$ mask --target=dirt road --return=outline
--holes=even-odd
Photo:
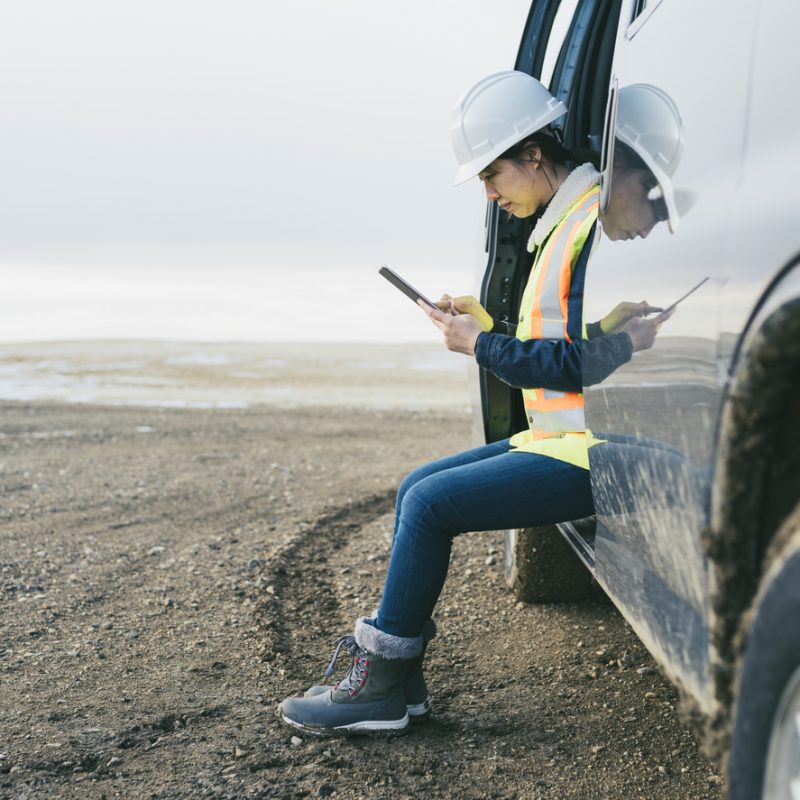
[[[531,798],[559,800],[717,798],[720,781],[676,716],[676,696],[614,609],[601,599],[579,605],[536,607],[519,605],[503,588],[500,537],[485,534],[462,537],[455,548],[449,581],[437,612],[441,635],[431,645],[428,672],[435,705],[432,720],[395,739],[322,740],[298,737],[275,717],[276,701],[317,681],[331,654],[331,641],[377,602],[388,553],[393,491],[402,475],[414,465],[464,446],[469,439],[467,415],[304,408],[290,412],[270,408],[179,410],[10,403],[2,405],[0,547],[0,798]]]

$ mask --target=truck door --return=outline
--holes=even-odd
[[[631,0],[623,5],[613,67],[615,93],[635,84],[647,84],[674,104],[682,123],[682,153],[672,179],[680,214],[673,234],[663,222],[648,232],[619,228],[616,235],[634,240],[609,241],[610,219],[586,273],[585,320],[599,320],[621,300],[646,301],[666,308],[706,277],[707,281],[680,305],[663,325],[652,349],[642,351],[599,384],[585,386],[587,425],[602,443],[590,449],[591,478],[598,522],[594,543],[595,575],[669,673],[699,699],[709,698],[706,566],[700,539],[708,514],[711,460],[725,374],[718,367],[720,290],[725,281],[724,244],[739,175],[746,113],[745,103],[752,10],[718,0],[700,4],[685,1]],[[609,196],[609,163],[604,172],[603,201]],[[613,161],[611,136],[606,136],[606,162]]]

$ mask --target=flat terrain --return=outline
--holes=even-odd
[[[0,798],[133,798],[362,797],[368,792],[383,798],[699,799],[719,797],[719,779],[677,717],[677,696],[612,606],[598,594],[591,602],[559,606],[519,605],[503,586],[501,536],[475,533],[456,541],[449,581],[436,613],[441,633],[428,650],[427,671],[434,700],[433,718],[399,739],[320,740],[296,735],[274,715],[277,701],[318,681],[333,649],[333,640],[378,603],[388,555],[394,490],[405,472],[428,459],[468,447],[471,437],[465,362],[432,346],[281,345],[81,342],[6,346],[0,354],[0,530]]]
[[[402,798],[694,799],[718,797],[720,780],[678,718],[675,694],[618,614],[603,598],[576,605],[525,607],[506,592],[502,577],[502,542],[496,534],[473,534],[457,541],[447,588],[437,611],[440,635],[429,648],[428,673],[434,700],[433,718],[400,738],[322,740],[296,736],[275,717],[276,702],[318,680],[332,652],[332,641],[378,601],[388,552],[394,488],[410,467],[469,443],[469,417],[462,413],[321,407],[176,409],[9,402],[3,404],[0,443],[0,798]]]

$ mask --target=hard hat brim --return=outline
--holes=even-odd
[[[546,115],[537,119],[536,123],[515,133],[515,135],[498,143],[482,155],[460,166],[455,175],[453,186],[459,185],[475,177],[495,160],[510,148],[530,135],[544,128],[552,122],[567,113],[567,107],[562,101],[557,101]]]
[[[681,219],[690,211],[696,200],[696,193],[685,189],[676,189],[673,185],[671,180],[663,174],[654,173],[660,187],[667,210],[668,216],[667,222],[671,233],[675,234],[679,227]]]

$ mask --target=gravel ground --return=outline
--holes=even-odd
[[[332,641],[378,601],[388,553],[394,488],[410,467],[463,447],[469,440],[469,417],[431,412],[382,412],[336,408],[199,410],[5,403],[0,438],[0,730],[0,798],[363,798],[509,798],[642,800],[719,798],[720,778],[676,716],[677,697],[622,619],[602,595],[575,605],[528,606],[517,603],[504,587],[500,535],[475,533],[457,540],[447,587],[436,612],[441,635],[430,646],[426,672],[434,699],[433,718],[397,738],[315,739],[298,736],[275,716],[276,702],[318,680],[332,652]]]

